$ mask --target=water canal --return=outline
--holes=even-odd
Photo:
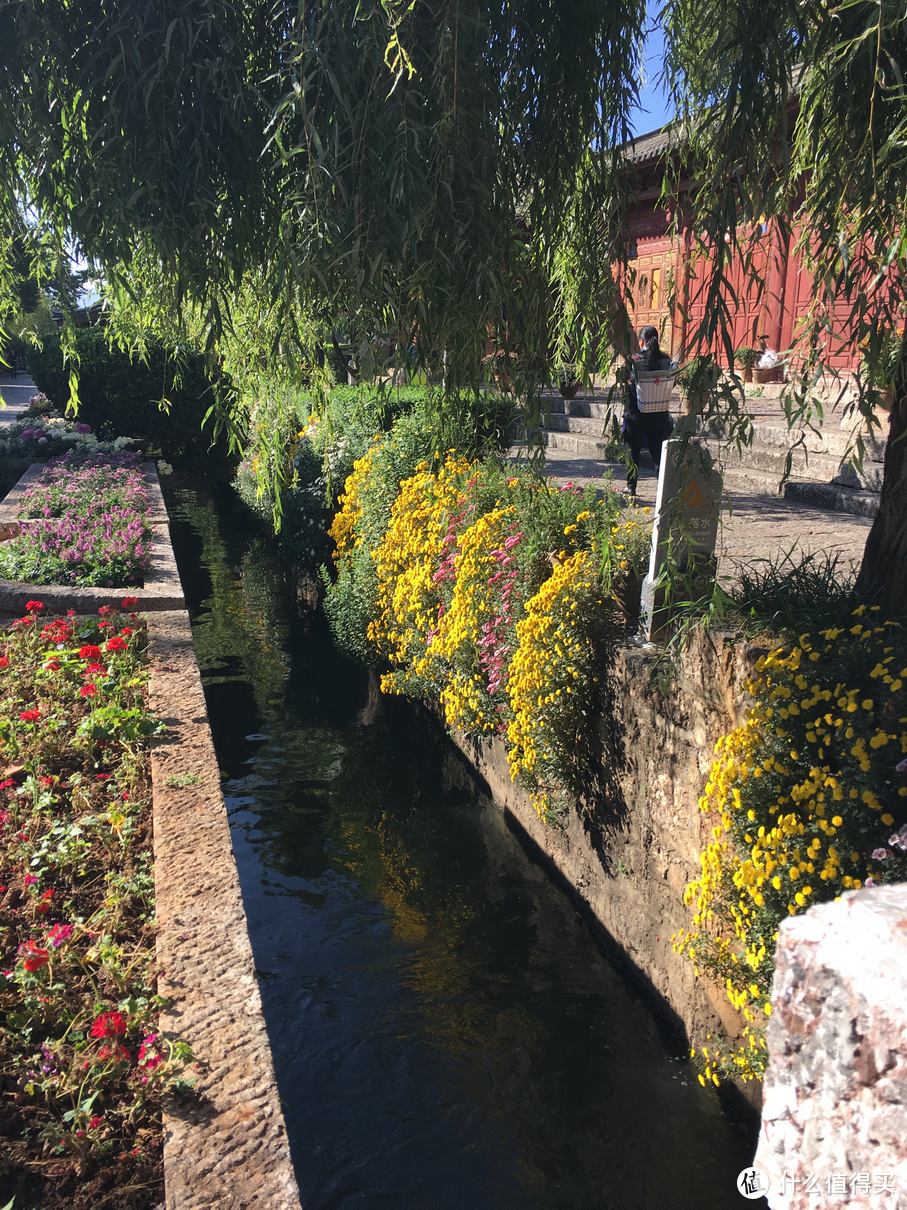
[[[735,1175],[750,1161],[755,1141],[725,1117],[713,1090],[703,1088],[649,1006],[607,957],[567,894],[527,854],[499,811],[484,797],[443,735],[403,700],[381,698],[369,676],[334,650],[323,615],[302,597],[278,547],[227,490],[177,490],[171,494],[172,535],[191,617],[230,817],[254,953],[302,1201],[307,1210],[687,1210],[723,1210],[740,1202]]]

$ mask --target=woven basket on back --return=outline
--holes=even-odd
[[[637,393],[638,409],[644,413],[667,412],[677,370],[668,369],[652,371],[635,370]]]

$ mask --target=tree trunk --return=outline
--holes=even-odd
[[[890,413],[888,441],[885,454],[883,480],[879,510],[869,533],[856,586],[859,597],[863,600],[880,606],[888,618],[895,618],[907,611],[907,387],[898,391]]]

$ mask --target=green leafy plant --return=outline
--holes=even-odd
[[[105,330],[98,326],[77,330],[69,357],[78,359],[78,421],[88,423],[102,441],[123,435],[146,442],[176,466],[200,467],[230,460],[225,438],[213,441],[210,424],[203,432],[205,418],[215,401],[217,391],[227,389],[227,383],[213,380],[203,356],[191,346],[168,350],[160,341],[148,341],[141,356],[132,356],[111,345]],[[28,369],[38,386],[62,412],[69,401],[71,365],[65,357],[59,332],[29,350]]]
[[[742,368],[752,368],[756,364],[760,351],[750,346],[742,345],[735,350],[734,357],[735,363]]]

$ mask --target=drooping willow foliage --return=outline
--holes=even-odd
[[[637,85],[646,5],[636,0],[401,0],[0,0],[0,206],[3,232],[16,230],[15,208],[28,214],[37,273],[56,274],[70,247],[96,265],[117,304],[114,327],[139,346],[145,330],[201,338],[237,382],[260,365],[312,368],[314,350],[340,340],[367,373],[393,344],[456,389],[473,382],[486,337],[500,350],[517,394],[529,401],[553,353],[591,370],[603,363],[621,313],[614,273],[627,252],[624,211],[634,181],[623,157]],[[735,256],[760,280],[751,232],[771,220],[783,239],[799,241],[816,282],[813,310],[799,341],[803,382],[788,402],[790,421],[808,419],[818,409],[808,389],[849,327],[863,348],[861,408],[870,417],[884,375],[897,386],[892,435],[907,430],[904,323],[907,177],[907,30],[903,0],[667,0],[663,13],[678,123],[678,167],[697,187],[675,211],[712,271],[697,335],[714,348],[736,303],[731,268]],[[892,441],[874,560],[888,578],[895,563],[905,569],[887,605],[907,602],[907,443]],[[747,418],[727,392],[717,402],[746,436]],[[12,272],[4,272],[2,308],[11,298]],[[862,588],[879,592],[880,580],[869,575]]]
[[[98,265],[134,328],[181,319],[214,346],[236,338],[245,357],[303,350],[324,324],[343,331],[365,365],[388,336],[457,386],[474,378],[485,336],[521,356],[516,372],[547,359],[558,325],[571,335],[571,352],[592,365],[602,299],[612,291],[611,261],[620,229],[619,144],[628,136],[644,10],[643,3],[451,0],[284,3],[211,0],[46,0],[2,4],[0,38],[14,52],[7,58],[0,118],[4,204],[26,203],[47,249],[62,251],[68,241]]]

